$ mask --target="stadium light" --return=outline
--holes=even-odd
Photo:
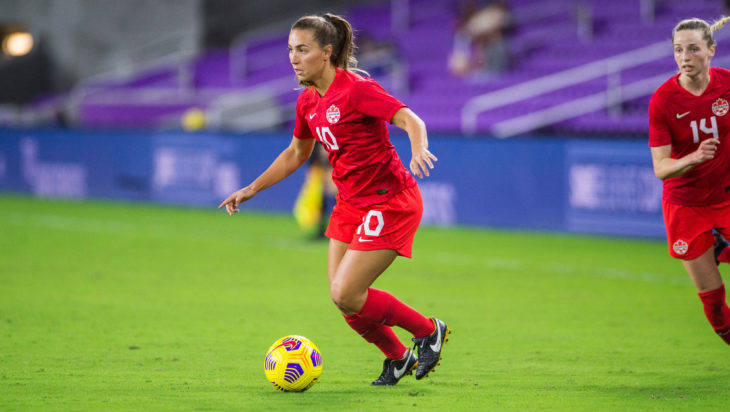
[[[2,40],[2,52],[9,56],[17,57],[26,55],[32,50],[34,43],[34,38],[30,33],[23,31],[8,33]]]

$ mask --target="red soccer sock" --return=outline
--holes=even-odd
[[[704,292],[698,294],[703,304],[705,315],[715,331],[726,343],[730,345],[730,309],[727,304],[725,298],[725,289],[724,284],[712,291]]]
[[[388,359],[402,359],[407,349],[401,342],[394,332],[391,327],[369,321],[356,314],[348,316],[343,315],[348,325],[367,341],[376,345],[385,355]]]
[[[430,318],[426,317],[406,304],[402,302],[389,293],[378,289],[369,288],[366,302],[358,313],[361,317],[369,320],[375,323],[384,324],[390,326],[398,326],[412,333],[414,337],[423,337],[429,335],[434,332],[435,328],[434,324]]]

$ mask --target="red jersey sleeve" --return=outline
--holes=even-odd
[[[672,144],[672,141],[670,129],[665,112],[666,102],[662,93],[655,93],[650,100],[649,111],[649,146],[652,147],[663,146]]]
[[[293,134],[295,138],[304,139],[309,139],[314,138],[308,125],[306,118],[306,112],[309,106],[307,103],[308,99],[307,98],[308,93],[312,93],[309,88],[300,94],[297,100],[295,123]]]
[[[355,83],[351,97],[351,102],[356,110],[365,115],[368,116],[382,119],[389,123],[398,110],[406,105],[386,92],[377,82],[371,79],[364,79]]]

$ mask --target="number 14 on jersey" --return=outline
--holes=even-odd
[[[698,124],[696,120],[693,120],[690,124],[693,134],[693,143],[699,143],[699,132],[700,130],[706,134],[711,134],[714,139],[719,139],[719,135],[716,117],[711,115],[710,120],[710,127],[708,128],[706,124],[707,119],[705,118],[701,119],[699,125],[699,131],[698,128]]]

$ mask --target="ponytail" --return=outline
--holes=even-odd
[[[718,30],[722,28],[723,28],[728,21],[730,21],[730,17],[724,17],[717,21],[710,27],[710,31],[713,33]]]
[[[344,70],[357,67],[357,60],[353,55],[356,47],[354,43],[354,37],[352,28],[348,21],[339,16],[327,13],[322,17],[335,27],[336,31],[336,43],[333,43],[333,51],[330,60],[334,66]]]

